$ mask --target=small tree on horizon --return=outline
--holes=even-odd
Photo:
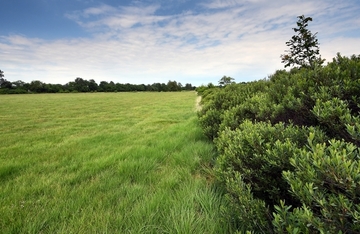
[[[1,69],[0,71],[0,89],[2,85],[2,84],[6,82],[6,79],[2,78],[4,77],[4,73]]]
[[[234,79],[235,78],[224,76],[219,80],[219,86],[225,86],[229,84],[233,83]]]
[[[309,29],[307,29],[309,21],[313,21],[311,17],[306,17],[303,15],[297,17],[298,19],[297,24],[297,28],[293,28],[294,32],[298,34],[293,36],[286,44],[291,49],[286,50],[287,54],[283,54],[280,56],[282,61],[280,62],[285,63],[284,67],[294,66],[298,65],[301,67],[307,67],[314,68],[316,63],[320,65],[325,61],[321,57],[319,50],[319,43],[316,37],[317,32],[313,35]]]

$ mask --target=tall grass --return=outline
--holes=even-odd
[[[225,204],[221,194],[214,189],[211,178],[204,170],[214,157],[212,145],[205,140],[199,127],[194,109],[196,96],[194,92],[181,92],[179,93],[113,93],[0,96],[0,227],[1,233],[229,233],[231,229],[221,215],[221,207]]]

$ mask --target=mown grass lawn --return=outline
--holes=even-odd
[[[212,145],[206,141],[197,122],[195,107],[196,94],[192,92],[180,92],[176,93],[106,93],[19,95],[0,96],[0,233],[228,233],[231,229],[221,215],[221,207],[224,203],[220,194],[213,188],[211,178],[204,170],[214,157]]]

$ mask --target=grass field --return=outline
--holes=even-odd
[[[231,231],[227,221],[221,217],[221,207],[224,203],[220,194],[213,188],[211,177],[206,169],[214,157],[212,145],[205,140],[197,121],[195,110],[196,93],[192,92],[179,92],[177,93],[109,93],[18,95],[0,96],[0,227],[1,233],[227,233]]]

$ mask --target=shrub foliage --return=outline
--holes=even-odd
[[[219,153],[214,170],[218,180],[223,186],[229,200],[228,212],[239,231],[249,231],[255,233],[360,233],[360,156],[359,152],[360,140],[360,56],[345,57],[338,54],[333,60],[325,66],[295,68],[289,71],[279,70],[266,79],[248,83],[232,84],[222,88],[211,88],[202,92],[202,109],[198,113],[200,123],[206,136],[214,142]]]

